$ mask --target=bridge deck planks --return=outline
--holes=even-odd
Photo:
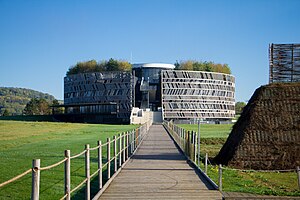
[[[221,193],[213,189],[194,169],[190,167],[185,158],[179,151],[165,130],[162,125],[152,125],[148,134],[139,149],[133,157],[122,170],[119,175],[115,178],[107,189],[101,196],[100,199],[218,199],[222,199]]]

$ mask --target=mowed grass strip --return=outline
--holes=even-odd
[[[233,124],[200,124],[201,150],[201,156],[205,157],[205,153],[208,153],[209,157],[215,157],[225,142],[228,136],[231,131]],[[178,126],[183,128],[188,131],[194,131],[198,132],[198,124],[178,124]]]
[[[297,181],[297,176],[296,172],[254,172],[256,171],[249,172],[230,170],[232,169],[228,168],[223,171],[223,191],[230,192],[242,192],[263,195],[288,196],[300,196],[300,192],[298,188]],[[201,142],[201,155],[203,159],[207,152],[211,160],[215,155],[217,155],[222,147],[231,131],[233,124],[200,124]],[[208,170],[208,174],[217,184],[218,178],[218,166],[209,165]],[[198,131],[198,125],[179,124],[179,126],[189,131]],[[204,170],[204,165],[202,162],[200,166]]]
[[[233,124],[200,124],[200,130],[201,138],[227,138],[229,134],[231,131]],[[178,125],[188,131],[194,131],[198,132],[198,124],[180,124]]]
[[[97,145],[97,141],[100,140],[104,143],[108,137],[112,138],[113,136],[123,132],[131,130],[138,126],[132,125],[107,125],[87,124],[65,123],[40,122],[0,121],[0,157],[1,161],[0,170],[0,183],[8,180],[32,167],[32,159],[41,159],[41,168],[55,163],[63,159],[65,150],[70,150],[72,155],[78,154],[84,150],[85,144],[90,144],[91,148]],[[64,171],[63,173],[64,165],[63,164],[53,169],[41,172],[41,199],[58,199],[63,196],[64,188]],[[30,198],[31,184],[31,175],[29,174],[23,178],[0,189],[0,199],[26,199]],[[84,155],[71,161],[71,170],[72,175],[71,180],[73,189],[79,183],[84,180]],[[91,151],[91,168],[96,170],[97,162],[97,151]],[[107,149],[103,148],[104,155]]]

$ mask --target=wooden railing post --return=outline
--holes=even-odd
[[[206,152],[205,157],[205,174],[207,174],[207,170],[208,160],[208,154]]]
[[[218,188],[219,186],[219,191],[222,191],[222,166],[223,165],[219,164],[219,171],[218,169],[219,173],[218,182],[219,183]]]
[[[193,132],[193,148],[194,158],[194,162],[197,163],[197,145],[195,144],[197,144],[196,140],[197,132]],[[199,154],[198,156],[200,156]]]
[[[65,150],[65,158],[67,158],[66,162],[65,160],[65,165],[64,169],[65,173],[65,190],[66,200],[70,200],[71,196],[70,194],[71,184],[71,173],[70,166],[71,168],[70,150]]]
[[[197,147],[198,160],[196,161],[198,161],[198,165],[200,165],[200,145],[201,139],[200,141],[201,137],[199,136],[201,136],[200,131],[200,120],[198,121],[198,125],[197,140],[197,145],[198,149]]]
[[[132,154],[134,152],[135,146],[134,147],[135,143],[134,145],[135,141],[134,143],[135,139],[134,140],[135,136],[135,130],[133,130],[131,134],[132,134]]]
[[[123,153],[123,164],[126,160],[125,153],[126,155],[125,145],[126,133],[123,133],[123,138],[122,145],[123,149],[121,150],[123,150],[122,155]]]
[[[122,134],[119,134],[119,167],[121,167],[122,163],[122,158],[121,154],[122,146]]]
[[[129,157],[129,132],[126,132],[126,161]]]
[[[90,200],[90,153],[89,146],[90,148],[89,144],[86,144],[85,149],[86,149],[85,156],[85,175],[87,180],[86,185],[86,194],[85,198],[86,200]]]
[[[99,190],[102,189],[102,183],[103,185],[102,178],[102,142],[100,141],[98,141],[98,147],[99,145],[98,152],[98,170],[99,168],[98,176],[99,186]]]
[[[113,146],[114,150],[114,172],[118,171],[117,170],[117,137],[115,136],[113,136],[113,140],[114,140],[113,144],[114,148]]]
[[[191,133],[189,130],[187,133],[187,154],[189,158],[191,158],[190,151],[190,145],[191,147],[190,142],[191,138],[190,140],[191,136],[190,138]]]
[[[110,138],[107,138],[107,175],[109,180],[111,176],[110,171],[111,166],[110,159]]]
[[[300,189],[300,166],[297,166],[297,171],[298,183],[299,191]]]
[[[32,185],[31,200],[39,200],[39,196],[40,180],[40,159],[35,159],[34,161],[33,159],[32,166]]]

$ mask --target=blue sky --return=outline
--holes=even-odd
[[[130,60],[132,55],[132,63],[149,62],[158,62],[173,63],[177,61],[191,59],[202,61],[212,61],[218,63],[227,63],[231,68],[233,74],[236,78],[236,101],[245,101],[249,99],[257,87],[268,83],[269,70],[268,61],[268,43],[300,43],[300,0],[232,0],[225,1],[217,0],[213,1],[189,0],[118,0],[97,1],[71,0],[42,0],[26,0],[0,0],[0,86],[29,88],[51,94],[59,99],[63,99],[63,79],[69,67],[80,61],[94,60],[105,60],[110,58]]]

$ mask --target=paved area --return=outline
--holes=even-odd
[[[220,192],[213,189],[209,183],[189,165],[183,156],[176,147],[174,143],[165,130],[162,125],[152,125],[148,134],[136,153],[100,197],[100,199],[206,199],[216,199],[221,200],[222,196]]]

